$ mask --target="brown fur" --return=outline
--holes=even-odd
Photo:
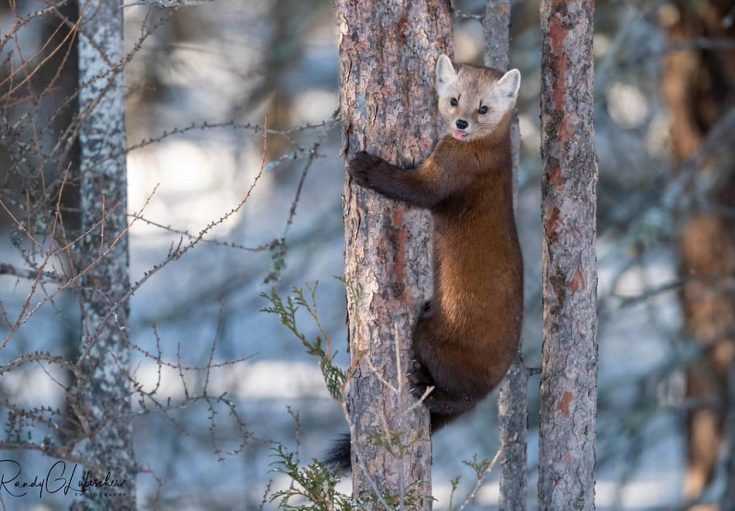
[[[450,108],[440,96],[440,110],[452,127],[458,114],[470,123],[466,140],[458,140],[448,135],[441,140],[427,160],[416,170],[403,169],[362,151],[349,163],[349,171],[354,181],[387,197],[430,210],[434,221],[434,297],[425,305],[415,328],[413,339],[414,360],[410,368],[409,379],[418,398],[430,386],[435,387],[424,402],[432,414],[432,430],[437,428],[475,406],[501,381],[516,353],[521,327],[523,299],[522,280],[522,260],[512,207],[512,170],[510,136],[511,111],[502,112],[484,125],[472,112],[476,110],[474,104]],[[460,69],[458,89],[468,101],[488,92],[503,74],[495,70],[471,67]]]
[[[415,397],[421,398],[429,386],[433,388],[424,401],[431,413],[432,432],[474,407],[502,380],[515,355],[521,330],[523,299],[522,260],[512,206],[512,160],[510,138],[510,125],[521,76],[516,69],[505,73],[492,69],[464,65],[457,73],[447,56],[438,59],[436,71],[439,111],[447,122],[449,131],[422,165],[413,170],[402,169],[366,152],[358,152],[347,168],[354,182],[392,199],[432,211],[434,227],[434,296],[424,306],[414,329],[412,348],[413,356],[408,376]],[[350,469],[350,437],[346,435],[336,442],[324,461],[341,469]]]

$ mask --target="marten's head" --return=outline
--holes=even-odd
[[[467,141],[480,138],[493,132],[503,119],[506,113],[514,108],[520,84],[520,72],[515,68],[506,73],[490,68],[485,68],[468,65],[462,65],[457,72],[447,55],[440,55],[436,65],[436,87],[439,103],[439,111],[447,122],[449,131],[455,139]]]

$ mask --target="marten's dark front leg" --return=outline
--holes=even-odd
[[[353,179],[361,186],[372,189],[389,198],[407,203],[414,206],[430,209],[440,203],[445,197],[445,193],[438,184],[435,176],[437,171],[434,164],[429,160],[417,169],[411,170],[403,169],[387,162],[381,158],[361,151],[349,163],[348,170]]]

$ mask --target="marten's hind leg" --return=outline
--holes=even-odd
[[[466,376],[454,361],[459,360],[458,355],[442,336],[441,315],[432,305],[431,301],[426,301],[422,308],[414,330],[412,347],[413,359],[409,364],[407,375],[413,395],[418,399],[423,398],[424,405],[434,414],[449,415],[457,415],[470,410],[483,398],[472,392],[476,386],[467,380]]]
[[[412,393],[417,400],[423,398],[424,404],[432,414],[449,415],[455,416],[468,411],[475,407],[479,400],[466,392],[442,387],[436,384],[427,368],[419,360],[413,360],[409,368],[408,377]]]
[[[432,321],[433,312],[431,300],[427,300],[423,304],[419,313],[413,334],[412,347],[414,358],[409,362],[407,372],[407,377],[411,386],[411,392],[419,399],[421,398],[428,387],[435,387],[435,382],[429,370],[423,361],[422,352],[427,351],[421,347],[425,342],[426,337],[431,328],[429,325]]]
[[[412,349],[414,358],[409,361],[407,372],[407,377],[411,387],[411,392],[419,399],[421,398],[428,387],[434,387],[435,383],[430,371],[424,363],[422,357],[423,350],[421,345],[430,329],[429,324],[432,320],[433,313],[431,300],[427,300],[422,306],[417,319],[413,334]]]

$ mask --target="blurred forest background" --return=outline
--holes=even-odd
[[[328,395],[318,363],[275,317],[260,310],[270,304],[260,294],[316,284],[319,325],[302,312],[297,323],[308,339],[326,332],[340,364],[347,365],[341,199],[344,177],[339,125],[337,36],[333,3],[319,0],[218,0],[171,10],[125,2],[125,82],[131,282],[144,281],[131,297],[129,333],[135,382],[156,393],[165,413],[135,403],[134,444],[137,461],[149,469],[138,476],[139,507],[167,509],[260,509],[264,493],[290,483],[284,475],[272,472],[274,441],[295,451],[303,462],[320,456],[333,436],[348,429],[341,409]],[[596,499],[599,509],[683,509],[687,493],[703,505],[719,501],[726,487],[735,429],[726,412],[735,408],[732,361],[735,317],[735,3],[720,1],[620,1],[598,3],[595,24],[595,125],[600,174],[598,216],[600,393],[599,398]],[[11,446],[19,438],[41,444],[54,428],[34,420],[64,407],[63,375],[47,363],[10,364],[37,351],[74,358],[80,341],[80,305],[75,291],[53,279],[64,271],[63,260],[46,265],[45,252],[27,241],[30,232],[50,247],[49,225],[56,223],[72,233],[79,229],[78,182],[62,177],[79,162],[78,147],[68,130],[78,107],[75,92],[79,78],[71,22],[79,15],[74,1],[6,0],[0,1],[0,289],[0,411],[7,426],[0,446]],[[523,335],[526,364],[540,365],[541,161],[539,151],[540,33],[537,2],[514,3],[510,62],[523,76],[518,107],[521,135],[520,191],[517,218],[525,258],[526,316]],[[459,494],[472,490],[472,470],[461,462],[474,456],[492,457],[497,448],[495,396],[433,439],[435,509],[447,509],[454,477],[461,475]],[[484,44],[480,0],[455,1],[455,61],[481,64]],[[538,415],[538,376],[529,385],[529,503],[534,502]],[[2,499],[6,509],[63,509],[69,498],[58,494]],[[468,509],[493,509],[499,500],[496,474],[491,474]],[[0,458],[22,459],[28,473],[49,463],[37,449],[0,450]],[[234,408],[192,396],[223,396]],[[198,243],[179,257],[171,254],[194,239]],[[34,409],[37,416],[18,417],[21,409]],[[263,124],[271,131],[264,145]]]

